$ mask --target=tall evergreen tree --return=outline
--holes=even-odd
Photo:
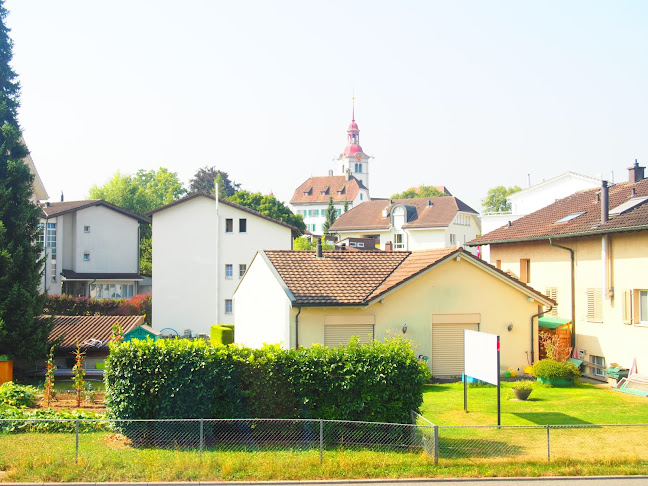
[[[334,207],[332,195],[329,198],[329,203],[325,213],[325,221],[323,227],[323,231],[324,235],[327,235],[330,227],[334,224],[337,218],[337,209]]]
[[[4,0],[0,0],[0,353],[30,361],[46,356],[50,324],[46,321],[37,319],[43,309],[45,298],[39,294],[39,286],[43,268],[42,248],[37,239],[39,231],[40,211],[36,204],[31,201],[33,176],[23,159],[29,153],[22,140],[17,118],[20,86],[11,65],[13,44],[5,21],[8,13],[4,6]]]

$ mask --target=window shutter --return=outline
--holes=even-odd
[[[558,302],[557,293],[557,288],[555,287],[548,287],[545,291],[545,295],[551,299],[557,302]],[[558,316],[558,305],[556,304],[552,309],[549,315],[556,317]]]
[[[601,303],[602,296],[601,289],[587,289],[587,320],[592,321],[602,321],[602,301]]]
[[[623,323],[628,325],[633,324],[633,290],[624,290],[623,295]]]

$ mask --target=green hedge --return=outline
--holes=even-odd
[[[570,362],[560,362],[550,359],[544,359],[537,362],[533,366],[533,372],[536,377],[549,380],[563,380],[575,383],[579,381],[580,373],[576,365]]]
[[[218,346],[232,344],[234,343],[234,325],[212,325],[210,332],[210,341],[213,346]]]
[[[285,350],[276,345],[255,349],[232,346],[211,347],[202,340],[187,340],[133,341],[113,345],[106,363],[106,403],[110,416],[121,419],[188,418],[314,418],[408,423],[410,410],[417,410],[422,403],[423,384],[428,376],[427,368],[419,363],[407,341],[397,338],[384,343],[376,341],[368,345],[361,345],[355,340],[345,347],[331,348],[320,346],[298,350]]]

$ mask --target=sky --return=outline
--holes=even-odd
[[[370,161],[371,197],[387,197],[418,184],[443,185],[476,210],[490,187],[535,184],[569,171],[623,182],[634,159],[646,166],[648,158],[648,1],[399,1],[297,1],[117,0],[98,2],[83,0],[5,0],[14,48],[13,66],[22,86],[20,120],[26,142],[52,201],[85,199],[91,186],[104,184],[115,174],[169,168],[186,184],[200,167],[216,166],[249,191],[271,193],[288,202],[298,186],[310,176],[327,175],[329,169],[339,170],[335,160],[345,147],[353,93],[362,149],[374,158]]]

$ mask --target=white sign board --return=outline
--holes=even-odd
[[[464,369],[465,375],[489,383],[497,385],[499,383],[498,354],[499,354],[498,341],[499,336],[492,334],[476,331],[464,330]]]

